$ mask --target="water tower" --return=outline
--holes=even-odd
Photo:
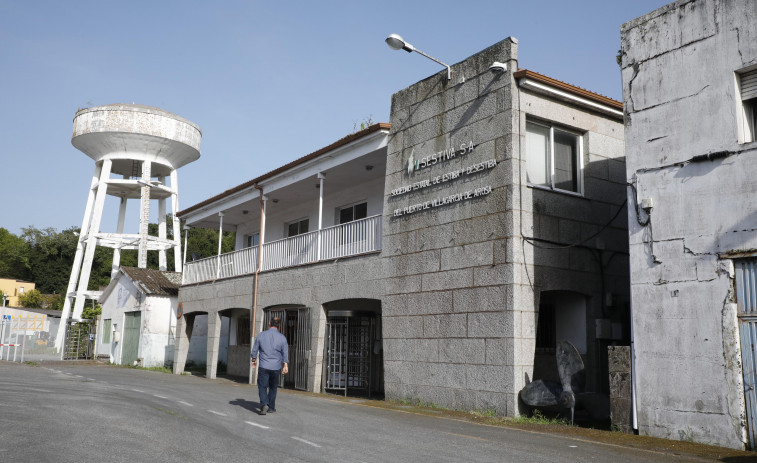
[[[138,249],[138,267],[146,268],[148,251],[159,251],[159,269],[167,270],[166,251],[174,247],[175,271],[181,271],[181,247],[179,221],[175,218],[178,211],[178,168],[200,158],[201,131],[197,125],[183,118],[158,108],[133,104],[114,104],[78,110],[73,121],[72,144],[95,161],[95,168],[90,187],[80,234],[63,310],[61,323],[56,341],[56,348],[60,351],[65,331],[65,326],[73,305],[72,319],[80,319],[87,298],[97,299],[101,292],[87,289],[96,247],[102,246],[114,249],[112,275],[118,271],[121,249]],[[100,233],[100,225],[107,194],[119,198],[120,203],[116,233]],[[140,199],[138,234],[124,234],[127,200]],[[159,221],[158,237],[147,235],[151,200],[157,200]],[[170,198],[173,221],[173,238],[168,240],[166,226],[166,203]]]

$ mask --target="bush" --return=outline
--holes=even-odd
[[[29,308],[41,308],[43,301],[42,295],[39,290],[35,289],[28,291],[19,296],[19,302],[22,307]]]

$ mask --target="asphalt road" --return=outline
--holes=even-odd
[[[258,416],[257,388],[245,384],[98,365],[64,364],[34,366],[0,362],[0,462],[224,462],[432,462],[536,462],[553,463],[582,461],[611,462],[648,462],[691,461],[659,453],[573,439],[566,437],[483,425],[439,417],[421,415],[367,406],[369,401],[340,401],[321,396],[279,390],[277,413]]]

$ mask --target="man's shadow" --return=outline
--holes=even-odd
[[[249,411],[257,412],[260,408],[260,403],[246,400],[239,397],[238,399],[230,401],[229,404],[241,407]]]

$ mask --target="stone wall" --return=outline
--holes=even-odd
[[[494,61],[507,62],[509,70],[517,69],[517,44],[508,38],[453,66],[449,82],[444,71],[393,95],[385,193],[382,257],[386,279],[383,316],[385,360],[385,385],[387,398],[398,399],[410,398],[451,408],[493,410],[501,414],[517,414],[516,365],[528,368],[533,358],[519,359],[520,325],[513,308],[520,295],[509,258],[512,254],[513,220],[506,207],[512,203],[512,135],[514,114],[510,105],[514,82],[511,72],[496,74],[487,70]],[[446,174],[494,160],[497,165],[447,181],[437,182]],[[425,181],[434,183],[407,193],[393,195],[391,191]],[[433,165],[412,170],[415,159],[423,166],[426,159]],[[472,197],[462,200],[468,191]]]
[[[627,181],[635,187],[629,189],[629,223],[638,422],[640,434],[692,440],[736,448],[744,447],[746,428],[737,321],[734,303],[733,253],[753,256],[757,245],[757,220],[750,206],[757,191],[756,143],[739,143],[738,117],[740,108],[737,71],[757,65],[757,10],[751,0],[698,0],[676,2],[622,25],[622,68],[626,131]],[[639,205],[644,199],[654,207],[645,212]],[[720,153],[720,158],[708,160],[709,153]]]
[[[630,346],[608,346],[609,372],[610,394],[610,412],[611,422],[614,429],[624,433],[633,433],[632,420],[632,385],[631,352]]]

